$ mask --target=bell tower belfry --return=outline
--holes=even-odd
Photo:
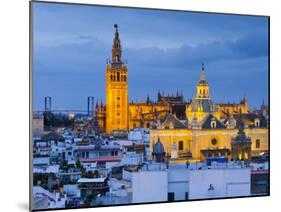
[[[208,83],[206,79],[206,75],[204,66],[204,62],[202,65],[201,75],[200,73],[200,79],[197,85],[196,99],[210,99],[209,91],[209,87]]]
[[[112,58],[107,62],[106,71],[106,132],[110,133],[114,130],[128,130],[128,72],[127,65],[123,63],[122,58],[122,52],[118,29],[118,25],[116,23],[114,26],[116,31],[115,31],[112,48]]]

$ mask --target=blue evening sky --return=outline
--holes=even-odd
[[[34,23],[33,28],[34,47],[33,62],[33,78],[34,106],[35,110],[42,110],[44,106],[44,96],[52,96],[53,108],[58,109],[87,109],[87,96],[94,96],[96,100],[105,102],[105,81],[106,59],[110,58],[113,35],[115,30],[112,25],[118,23],[123,53],[123,60],[127,60],[129,69],[129,100],[142,101],[149,95],[151,99],[156,99],[158,90],[171,94],[176,94],[177,90],[182,90],[186,101],[194,96],[201,69],[202,62],[204,62],[207,77],[210,87],[212,99],[216,102],[237,102],[246,95],[252,108],[259,106],[263,100],[267,103],[268,93],[268,19],[264,17],[244,16],[168,11],[119,8],[37,2],[33,4]]]

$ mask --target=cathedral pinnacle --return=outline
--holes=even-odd
[[[202,84],[207,84],[206,77],[205,69],[204,64],[204,63],[202,63],[202,68],[200,76],[200,80],[199,83]]]
[[[112,52],[112,61],[115,63],[121,63],[121,57],[122,53],[121,46],[121,42],[119,37],[118,26],[117,24],[114,24],[114,28],[116,29],[113,41]]]

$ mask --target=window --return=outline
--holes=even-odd
[[[260,123],[259,119],[255,119],[255,127],[260,127]]]
[[[124,77],[124,81],[126,82],[126,74]]]
[[[260,139],[257,139],[256,142],[256,148],[259,149],[260,147]]]
[[[117,116],[120,116],[120,113],[118,111]]]
[[[216,121],[211,121],[211,128],[216,128]]]
[[[185,200],[188,200],[189,198],[189,193],[187,192],[185,192]]]
[[[117,72],[117,80],[119,83],[120,79],[120,72]]]
[[[106,168],[106,162],[104,162],[98,161],[96,166],[98,167],[96,168]]]
[[[170,122],[169,125],[169,129],[174,129],[174,126],[172,122]]]
[[[117,97],[117,100],[120,100],[120,97]]]
[[[168,192],[168,201],[174,201],[174,192]]]
[[[181,150],[183,150],[183,141],[179,141],[178,145],[178,149]]]
[[[150,123],[147,123],[146,126],[146,128],[150,128]]]
[[[217,139],[214,138],[211,140],[211,144],[215,146],[216,144],[217,146]]]

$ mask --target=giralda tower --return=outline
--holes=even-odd
[[[127,65],[123,63],[122,58],[122,53],[121,44],[119,36],[118,27],[116,23],[114,26],[116,30],[113,41],[112,50],[112,56],[111,61],[107,61],[106,72],[106,132],[110,133],[114,130],[128,130],[128,72]]]

